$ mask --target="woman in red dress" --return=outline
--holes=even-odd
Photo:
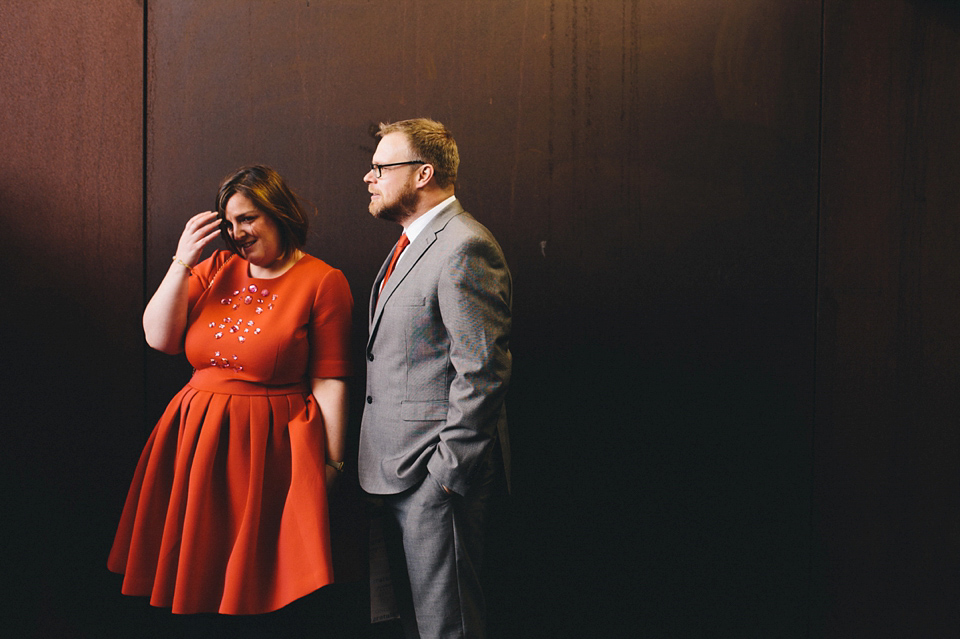
[[[276,610],[332,582],[326,488],[343,468],[347,406],[348,346],[353,301],[344,274],[302,251],[309,222],[296,198],[276,172],[264,166],[242,168],[220,185],[216,211],[203,212],[188,220],[167,273],[144,311],[143,324],[148,345],[167,354],[184,352],[195,371],[186,386],[173,398],[147,441],[134,476],[108,562],[110,570],[123,574],[123,593],[149,596],[151,605],[171,608],[174,613],[260,614]],[[201,253],[220,234],[229,247],[198,263]]]

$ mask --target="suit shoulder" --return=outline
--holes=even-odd
[[[447,235],[442,241],[442,251],[448,272],[472,271],[477,269],[479,264],[483,264],[483,268],[508,271],[505,255],[500,245],[489,229],[467,213],[457,215],[442,235]]]
[[[492,232],[485,226],[465,211],[451,218],[445,230],[450,230],[450,236],[460,243],[468,243],[472,241],[477,241],[488,243],[498,244]]]

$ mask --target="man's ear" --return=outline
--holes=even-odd
[[[424,164],[419,166],[416,176],[416,186],[420,188],[424,187],[430,182],[434,175],[434,167],[429,164]]]

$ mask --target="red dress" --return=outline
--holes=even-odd
[[[247,261],[222,250],[195,267],[189,282],[189,317],[184,350],[195,371],[189,383],[173,398],[147,441],[130,488],[108,562],[109,570],[124,574],[123,593],[150,596],[153,606],[171,606],[174,613],[258,614],[275,610],[333,581],[325,483],[324,423],[311,392],[310,379],[350,375],[349,337],[352,297],[344,275],[315,257],[305,256],[277,279],[250,278]]]

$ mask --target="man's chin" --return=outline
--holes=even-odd
[[[369,208],[369,211],[372,216],[378,219],[391,222],[400,223],[409,216],[404,214],[404,211],[394,208],[386,208],[379,206],[374,206],[372,203]]]

